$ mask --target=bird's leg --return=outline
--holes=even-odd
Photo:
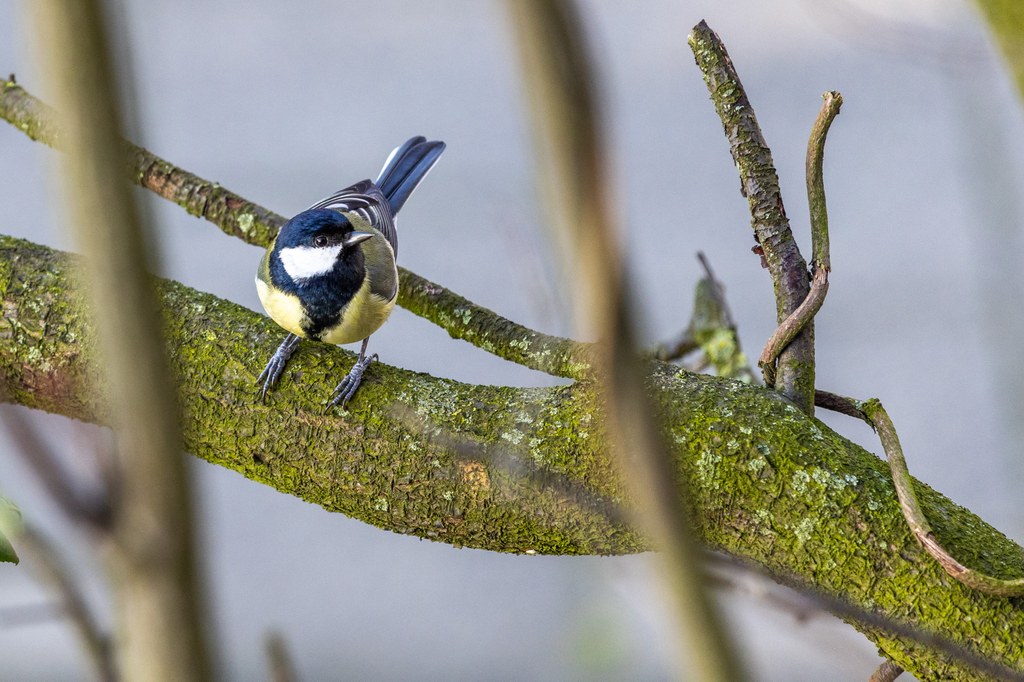
[[[365,371],[372,362],[377,359],[376,353],[366,357],[366,353],[369,337],[363,340],[357,361],[348,374],[335,389],[328,404],[328,409],[340,403],[343,408],[354,395],[360,384]]]
[[[265,397],[268,391],[276,385],[288,361],[298,346],[300,339],[297,335],[289,333],[275,352],[258,378],[256,383],[262,383],[261,394],[261,400],[265,401]]]

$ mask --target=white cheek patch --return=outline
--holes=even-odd
[[[327,273],[332,270],[343,246],[340,244],[332,246],[318,248],[305,246],[285,248],[280,250],[280,257],[285,270],[290,277],[297,282]]]

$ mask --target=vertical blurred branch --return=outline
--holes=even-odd
[[[178,409],[166,359],[159,314],[147,267],[151,263],[139,211],[123,178],[125,162],[119,129],[121,120],[104,12],[100,0],[41,0],[30,4],[43,68],[52,85],[63,119],[67,155],[62,156],[62,178],[66,197],[68,222],[79,250],[84,254],[83,277],[90,292],[107,381],[110,409],[117,436],[119,460],[109,533],[109,564],[118,617],[115,645],[120,676],[129,680],[202,680],[211,678],[193,547],[190,487],[178,430]]]
[[[612,267],[598,274],[615,289],[621,277],[614,234],[610,222],[614,207],[608,192],[607,171],[600,140],[600,123],[592,104],[597,99],[583,35],[578,24],[574,5],[568,0],[509,0],[508,4],[513,18],[534,130],[534,149],[542,174],[539,184],[553,240],[564,250],[563,264],[569,275],[578,317],[582,320],[593,313],[591,333],[606,331],[610,325],[599,317],[613,312],[600,297],[604,286],[593,286],[588,274],[578,272],[592,265]]]
[[[677,635],[680,674],[685,664],[692,674],[680,677],[712,681],[742,680],[736,656],[731,650],[705,586],[697,559],[699,551],[691,535],[688,511],[681,495],[681,484],[662,438],[656,409],[646,393],[636,347],[633,315],[624,268],[613,227],[613,206],[595,92],[595,80],[577,7],[569,0],[511,0],[508,4],[516,31],[533,122],[545,196],[556,228],[561,232],[576,271],[579,307],[590,329],[600,337],[598,356],[613,448],[643,513],[645,525],[659,548],[668,590],[682,627]]]

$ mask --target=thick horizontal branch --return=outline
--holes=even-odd
[[[467,341],[493,354],[526,367],[557,376],[579,379],[588,375],[592,362],[592,347],[588,344],[537,332],[506,318],[400,266],[399,305],[439,326],[455,338]],[[125,142],[129,164],[126,175],[141,186],[218,226],[225,233],[257,246],[265,247],[270,244],[285,218],[234,193],[213,182],[182,169],[141,147]],[[34,140],[61,149],[61,135],[53,110],[18,85],[12,78],[0,79],[0,116]]]
[[[180,375],[186,447],[195,455],[306,500],[390,530],[450,543],[507,552],[606,554],[642,551],[648,543],[623,520],[628,496],[607,455],[593,389],[587,382],[542,389],[472,386],[376,364],[349,414],[324,414],[318,400],[351,362],[351,354],[336,348],[305,346],[296,354],[273,404],[257,401],[255,378],[280,335],[271,322],[251,311],[171,282],[162,282],[170,351]],[[1024,669],[1024,612],[1015,601],[980,594],[955,581],[920,547],[904,522],[886,463],[806,416],[774,392],[651,362],[647,382],[662,416],[679,474],[687,480],[701,539],[708,545],[757,562],[785,582],[811,586],[855,605],[942,635],[994,661]],[[101,423],[95,387],[100,379],[85,361],[93,340],[70,289],[66,255],[13,238],[0,238],[0,382],[13,402]],[[966,510],[922,484],[914,484],[921,504],[943,544],[977,569],[1006,579],[1024,575],[1024,550]],[[979,679],[976,674],[918,645],[866,628],[886,656],[923,679]]]

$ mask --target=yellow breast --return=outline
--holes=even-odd
[[[302,323],[305,318],[304,310],[298,297],[270,287],[257,276],[256,283],[258,296],[265,311],[278,325],[290,332],[302,338],[307,338],[302,328]]]
[[[336,327],[326,330],[322,336],[322,341],[333,344],[345,344],[360,341],[375,332],[388,318],[395,304],[396,299],[386,300],[372,292],[367,278],[350,302],[345,307],[341,316],[342,320]]]

